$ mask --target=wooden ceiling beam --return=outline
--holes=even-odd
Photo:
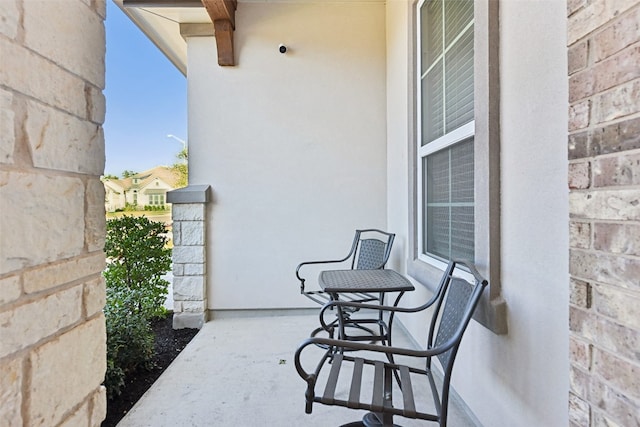
[[[235,13],[237,6],[237,0],[201,0],[203,5],[209,15],[214,26],[215,35],[218,57],[218,64],[221,66],[231,66],[235,65],[233,34],[235,27]]]

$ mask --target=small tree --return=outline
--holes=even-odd
[[[120,303],[130,305],[126,307],[133,312],[140,313],[147,319],[151,319],[165,313],[163,305],[166,298],[169,283],[161,277],[171,269],[171,250],[166,247],[167,240],[165,224],[152,221],[145,217],[124,216],[107,221],[107,235],[105,248],[108,264],[104,274],[108,288],[115,291],[114,295],[127,294]]]
[[[168,282],[161,277],[170,269],[171,259],[171,251],[165,247],[167,240],[165,227],[162,223],[154,222],[145,217],[124,216],[107,221],[107,233],[105,247],[108,265],[104,273],[107,289],[107,297],[105,309],[107,336],[107,371],[105,377],[105,384],[109,398],[120,394],[126,375],[140,368],[150,368],[154,352],[154,337],[149,320],[167,313],[163,305],[167,294]]]
[[[188,186],[188,152],[186,148],[181,151],[177,155],[178,162],[174,163],[171,168],[179,177],[176,183],[176,188],[180,188]]]

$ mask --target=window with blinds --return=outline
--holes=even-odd
[[[426,244],[427,253],[443,259],[463,259],[474,260],[474,196],[473,139],[468,139],[424,158],[424,183],[425,195],[424,199],[425,209],[423,220],[425,233],[423,239]]]
[[[420,235],[421,252],[424,256],[444,260],[462,258],[474,261],[474,82],[474,46],[474,2],[470,0],[426,0],[419,3],[418,24],[419,31],[418,44],[419,48],[418,65],[420,80],[419,124],[418,168],[421,178],[419,195]]]

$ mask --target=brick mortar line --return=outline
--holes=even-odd
[[[640,255],[632,255],[605,251],[594,249],[587,249],[574,247],[570,247],[570,251],[577,251],[597,255],[601,255],[618,257],[627,258],[634,260],[640,261]]]
[[[29,274],[30,272],[66,264],[74,260],[82,260],[92,258],[100,253],[106,258],[103,251],[94,251],[54,261],[23,268],[19,270],[8,272],[10,273],[0,274],[0,280],[8,279],[8,278],[16,276],[20,279],[21,283],[24,282],[25,275]],[[82,277],[76,280],[85,280],[98,274],[102,275],[102,269],[101,271]],[[24,294],[27,295],[34,295],[40,292],[36,292],[32,294]]]
[[[58,330],[54,333],[37,341],[37,342],[4,357],[0,358],[0,364],[4,364],[8,361],[15,359],[22,359],[21,366],[23,378],[21,390],[21,413],[24,425],[29,425],[33,420],[29,419],[29,413],[28,409],[31,405],[32,377],[33,368],[30,355],[40,347],[53,341],[76,328],[88,323],[98,317],[101,314],[97,314],[88,318],[83,317],[77,322]],[[94,389],[79,403],[70,410],[66,411],[61,418],[60,423],[56,424],[58,426],[63,425],[65,421],[86,403],[90,407],[93,396],[98,393],[102,384]]]
[[[17,270],[3,274],[0,274],[0,280],[8,278],[15,276],[19,276],[23,279],[25,274],[27,274],[33,271],[39,270],[44,268],[53,267],[57,265],[61,265],[77,259],[78,260],[87,259],[95,256],[101,253],[104,255],[104,251],[99,251],[89,252],[66,258],[56,260],[51,262],[25,267],[19,270]]]
[[[608,61],[614,61],[616,57],[621,56],[626,53],[627,49],[631,50],[640,47],[640,42],[638,42],[625,48],[618,52],[592,65],[574,72],[568,76],[570,80],[578,77],[584,74],[593,73],[594,78],[593,80],[595,85],[596,77],[607,73],[599,73],[597,72],[599,68],[604,68],[602,64]],[[621,86],[638,79],[639,77],[622,81],[617,83],[612,86],[593,93],[582,98],[579,98],[569,103],[570,106],[582,103],[589,99],[608,92],[617,87]]]
[[[599,186],[592,186],[587,189],[584,189],[592,193],[602,191],[623,190],[640,190],[640,184],[635,184],[633,185],[621,185]]]
[[[640,296],[640,288],[635,290],[630,288],[624,287],[617,284],[612,284],[600,282],[593,279],[582,278],[579,276],[570,275],[570,279],[571,278],[583,281],[588,283],[592,287],[602,287],[615,288],[618,293],[625,293]],[[625,323],[621,323],[620,320],[615,319],[608,316],[600,315],[600,317],[610,320],[623,326],[628,329],[634,330],[638,330],[629,325]],[[592,315],[597,312],[594,309],[593,297],[592,299],[591,308],[585,308],[571,304],[571,305]]]
[[[633,149],[622,151],[615,152],[611,153],[600,154],[595,156],[578,158],[579,159],[568,159],[568,164],[576,164],[583,163],[586,161],[592,161],[601,159],[605,159],[621,157],[632,155],[640,154],[640,148],[636,148],[638,149]]]
[[[4,90],[23,97],[28,100],[32,101],[38,104],[72,117],[76,118],[82,121],[95,124],[101,127],[104,125],[104,122],[97,122],[90,119],[92,118],[80,116],[74,113],[64,109],[58,106],[46,103],[45,101],[20,91],[15,88],[1,84],[0,85],[0,89]],[[85,112],[89,107],[89,102],[87,99],[87,95],[85,90],[84,94],[85,102]],[[104,89],[96,88],[104,94]],[[85,84],[91,84],[87,81],[84,81]]]
[[[635,82],[640,81],[640,77],[638,77],[633,79],[624,81],[613,86],[598,92],[595,92],[587,96],[569,101],[569,105],[571,106],[590,100],[592,101],[603,95],[609,94],[609,93],[626,85],[630,85]],[[614,123],[618,121],[618,118],[612,120],[603,122],[598,122],[594,125],[600,125],[604,123]],[[570,77],[586,72],[593,69],[591,68],[587,68],[575,73]],[[619,121],[623,121],[627,118],[631,116],[637,115],[640,111],[635,112],[630,114],[622,117],[623,118]]]
[[[60,329],[57,330],[49,335],[41,338],[37,341],[15,352],[8,354],[0,359],[0,365],[15,358],[22,358],[26,361],[29,360],[29,355],[38,348],[50,342],[51,342],[76,328],[93,321],[100,313],[89,318],[82,317],[77,321]],[[31,392],[31,386],[27,389]],[[29,393],[25,395],[31,395]]]
[[[609,192],[617,190],[619,191],[630,190],[640,190],[640,186],[638,183],[634,185],[606,186],[607,187],[591,187],[583,189],[569,189],[569,193],[592,194],[600,192]],[[606,218],[590,218],[596,220],[606,220]],[[631,220],[627,220],[631,222],[640,220]],[[615,220],[620,221],[619,218]]]
[[[588,282],[591,287],[601,287],[614,288],[619,293],[624,293],[629,294],[632,296],[640,296],[640,289],[633,289],[627,288],[614,284],[610,284],[599,282],[593,279],[589,279],[581,278],[577,276],[569,276],[572,278]],[[608,319],[614,322],[623,326],[628,329],[640,331],[640,330],[634,328],[626,323],[622,323],[621,321],[608,316],[601,315],[602,318]],[[595,313],[593,300],[590,308],[586,308],[573,304],[569,304],[574,308],[580,309],[591,315]]]
[[[572,43],[567,45],[568,48],[573,46],[583,41],[588,40],[608,29],[613,23],[617,22],[625,16],[634,12],[639,7],[636,5],[632,5],[622,12],[618,11],[606,21],[593,28],[587,28],[588,31],[581,37],[577,39]],[[567,40],[569,37],[569,28],[570,26],[569,21],[576,18],[574,17],[583,12],[591,6],[591,4],[585,4],[571,13],[572,14],[567,14],[567,32],[566,30]]]
[[[614,425],[620,425],[624,426],[620,417],[615,413],[609,412],[611,408],[602,408],[598,406],[596,402],[591,402],[590,409],[592,413],[591,418],[593,425],[609,425],[610,420],[617,424]],[[597,413],[601,417],[600,421],[604,420],[605,424],[601,424],[597,422],[593,413]],[[624,394],[624,396],[632,400],[634,399],[629,397],[622,392],[619,394]]]
[[[640,366],[640,362],[638,360],[628,359],[615,353],[611,350],[600,347],[594,345],[594,349],[597,349],[602,352],[616,359],[624,361],[631,365]],[[612,385],[611,388],[621,392],[623,394],[628,398],[633,401],[640,403],[640,396],[636,397],[629,396],[625,391],[620,389],[616,386],[613,386],[610,381],[597,374],[594,371],[593,373],[597,378],[601,379],[604,384]]]
[[[22,420],[25,426],[31,421],[29,418],[29,409],[31,405],[32,373],[33,370],[31,360],[28,353],[22,356],[22,365],[23,373],[21,396],[21,401],[22,405],[21,410]]]
[[[636,48],[640,47],[640,38],[639,40],[626,46],[615,52],[597,61],[594,58],[594,62],[587,66],[586,70],[587,69],[595,68],[597,65],[612,59],[623,54],[628,50],[632,50]],[[578,73],[573,73],[576,74]]]
[[[57,169],[53,169],[41,168],[29,165],[10,163],[0,163],[0,172],[17,173],[21,173],[33,175],[52,177],[60,177],[77,178],[83,181],[94,178],[100,180],[102,174],[98,175]]]
[[[620,418],[616,416],[615,417],[605,409],[600,408],[591,395],[590,390],[587,390],[587,395],[578,394],[575,389],[569,389],[569,393],[574,395],[579,399],[589,404],[589,410],[593,412],[597,412],[606,416],[606,418],[612,418],[620,422]],[[609,388],[618,392],[626,398],[629,399],[632,405],[640,406],[640,400],[637,399],[630,396],[622,390],[612,386],[610,382],[599,376],[589,371],[585,372],[583,369],[579,369],[577,365],[572,364],[573,367],[578,369],[584,374],[589,377],[595,377]],[[582,427],[589,427],[587,426],[579,426]]]
[[[92,82],[88,80],[87,76],[82,76],[71,70],[65,67],[64,65],[57,62],[52,58],[48,57],[26,45],[26,41],[19,41],[15,39],[10,38],[0,32],[0,38],[7,40],[12,44],[17,45],[29,52],[33,54],[55,66],[68,74],[92,85],[92,86],[100,88],[101,87]],[[96,13],[103,27],[104,27],[104,20]],[[105,32],[105,39],[106,37],[106,30]],[[104,51],[106,56],[106,49],[105,51]],[[105,83],[106,87],[106,80]],[[104,61],[104,55],[103,58]]]
[[[596,69],[601,67],[604,62],[612,60],[639,47],[640,47],[640,40],[639,40],[624,47],[617,51],[612,53],[608,56],[596,61],[595,59],[590,57],[595,54],[590,51],[595,48],[593,48],[593,43],[589,43],[588,64],[583,68],[577,69],[572,73],[567,75],[569,79],[579,75]],[[596,94],[604,92],[596,92]]]
[[[640,110],[619,118],[618,118],[603,122],[593,123],[586,127],[574,130],[575,131],[568,131],[568,134],[571,135],[582,133],[589,130],[595,129],[602,128],[638,118],[640,118]],[[592,101],[590,100],[595,96],[606,92],[598,92],[590,96],[577,100],[569,104],[569,107],[574,106],[578,104],[583,103],[588,100]],[[621,85],[624,85],[633,82],[640,79],[640,77],[637,78],[632,80],[627,81]],[[613,89],[620,86],[615,86]],[[592,109],[592,106],[589,107]]]
[[[590,370],[585,371],[585,368],[578,364],[573,363],[570,363],[571,366],[585,374],[589,374],[591,373]],[[570,334],[576,335],[575,332],[570,332]],[[571,358],[570,361],[571,362]],[[570,391],[572,391],[571,389]],[[574,393],[575,395],[575,392]]]
[[[570,331],[570,336],[569,338],[579,342],[579,343],[586,344],[590,344],[594,343],[587,338],[572,331]]]
[[[599,280],[594,278],[584,277],[574,273],[570,273],[568,278],[577,280],[588,283],[593,287],[594,285],[596,286],[613,287],[620,290],[626,290],[634,294],[640,294],[640,285],[635,285],[635,288],[632,282],[630,286],[623,286],[628,284],[627,283],[618,281],[619,282],[611,283],[603,282]],[[577,251],[586,253],[595,254],[596,252],[591,250],[579,249],[571,248],[570,251],[575,252]],[[615,254],[605,253],[609,256],[619,258],[621,255]],[[640,261],[640,257],[625,257],[629,258]],[[602,252],[598,252],[598,253],[602,254]]]
[[[593,223],[594,225],[599,224],[604,224],[625,225],[640,225],[640,220],[633,221],[627,220],[622,220],[616,219],[618,220],[596,219],[589,219],[588,221]]]
[[[597,186],[591,183],[590,187],[586,188],[573,188],[569,190],[572,192],[588,192],[592,193],[601,191],[622,190],[635,190],[640,189],[640,184],[623,184],[611,185]],[[597,173],[592,172],[594,177]]]
[[[25,10],[24,1],[16,1],[15,3],[18,9],[18,16],[19,16],[16,34],[15,40],[22,45],[25,41],[26,36],[25,35],[26,32],[24,26]],[[7,39],[12,40],[7,37]]]
[[[595,123],[585,127],[571,131],[567,130],[567,137],[579,135],[585,133],[590,133],[592,134],[597,131],[604,129],[608,127],[617,125],[640,118],[640,111],[633,113],[626,116],[605,122],[601,122]],[[590,97],[569,105],[571,106],[576,105],[585,101],[586,100],[591,100],[591,97]]]
[[[72,407],[68,409],[60,417],[61,421],[54,426],[59,427],[64,426],[67,421],[86,404],[87,406],[87,413],[90,417],[91,401],[92,397],[99,389],[99,387],[90,392],[90,393],[83,397],[81,401]]]
[[[29,304],[38,302],[62,292],[69,290],[75,287],[81,287],[80,292],[80,303],[81,307],[80,314],[81,321],[87,318],[86,316],[84,304],[84,282],[80,281],[74,281],[45,291],[41,291],[36,294],[22,294],[19,298],[0,307],[0,314],[10,312]],[[38,295],[35,297],[32,295]]]
[[[570,331],[569,337],[574,339],[578,338],[581,342],[591,346],[594,349],[596,349],[614,356],[615,358],[630,364],[633,365],[640,366],[640,363],[636,360],[625,357],[613,352],[614,350],[600,346],[596,345],[598,341],[594,341],[577,333],[573,331]],[[588,373],[590,377],[596,374],[589,367],[587,372],[584,371],[585,368],[576,361],[576,363],[571,363],[575,359],[572,359],[570,355],[569,359],[571,365],[584,373]],[[610,383],[602,378],[602,377],[595,375],[599,378],[603,379],[605,383],[609,384]],[[624,325],[619,325],[621,326],[630,329],[629,327]],[[598,316],[602,318],[609,319],[603,316]],[[591,356],[593,359],[593,354]],[[640,403],[640,400],[637,402]]]

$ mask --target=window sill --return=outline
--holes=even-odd
[[[497,335],[502,335],[507,334],[508,330],[507,325],[507,311],[506,302],[502,299],[501,295],[492,296],[491,287],[491,280],[489,280],[489,286],[485,291],[477,309],[473,317],[473,319]],[[407,261],[407,274],[433,292],[435,292],[443,273],[443,271],[434,266],[417,259]]]

